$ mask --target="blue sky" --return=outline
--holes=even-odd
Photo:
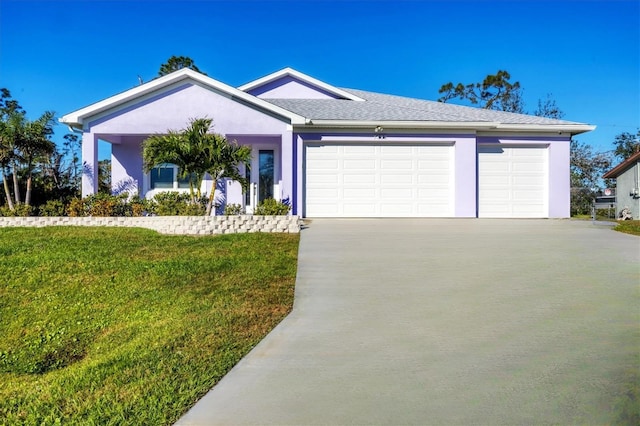
[[[538,100],[550,93],[569,120],[598,125],[597,131],[575,137],[601,151],[611,150],[615,134],[637,131],[640,126],[640,1],[636,0],[438,1],[423,0],[333,1],[309,0],[286,1],[148,0],[113,1],[93,0],[0,0],[0,87],[7,87],[33,119],[46,110],[53,110],[60,116],[137,85],[139,75],[146,81],[156,76],[160,65],[173,55],[190,56],[201,70],[219,81],[237,86],[288,66],[338,87],[353,88],[412,97],[435,100],[441,85],[448,82],[477,82],[503,68],[524,87],[525,108],[533,114]],[[55,139],[60,141],[68,129],[58,125]]]

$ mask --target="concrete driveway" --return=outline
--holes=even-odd
[[[314,220],[301,235],[295,305],[292,313],[180,420],[178,424],[229,425],[266,424],[277,425],[400,424],[604,424],[616,421],[622,394],[639,369],[640,327],[640,238],[611,231],[610,227],[568,220],[476,220],[457,219],[381,220]]]

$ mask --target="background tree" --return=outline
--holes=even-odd
[[[623,161],[640,150],[640,130],[639,128],[636,134],[628,132],[624,132],[616,136],[614,142],[615,149],[613,154],[621,161]]]
[[[206,74],[199,70],[192,59],[190,57],[180,56],[171,56],[167,61],[161,65],[158,74],[162,76],[169,74],[183,68],[188,68],[200,73],[206,75]]]
[[[11,167],[14,163],[15,149],[14,145],[16,137],[14,123],[18,115],[24,113],[23,108],[19,105],[18,101],[13,99],[9,90],[1,87],[0,92],[0,171],[7,203],[10,209],[15,210],[10,192],[7,176],[12,175]],[[17,176],[14,176],[14,187],[16,184]]]
[[[28,119],[24,110],[16,100],[12,99],[9,90],[4,88],[0,90],[0,177],[3,183],[4,200],[10,210],[15,211],[18,205],[22,204],[22,193],[24,188],[24,204],[28,206],[42,204],[50,200],[65,201],[79,193],[80,171],[80,143],[77,135],[65,135],[63,145],[58,146],[51,140],[55,123],[54,112],[46,112],[35,120]],[[31,209],[21,209],[22,212],[27,212]]]
[[[47,158],[43,159],[39,170],[34,171],[34,194],[32,199],[33,205],[42,204],[51,199],[55,199],[65,203],[72,198],[80,196],[81,172],[80,152],[81,148],[81,143],[77,134],[67,134],[63,136],[64,141],[61,147],[57,147]]]
[[[35,121],[26,120],[24,127],[24,131],[23,136],[17,145],[19,151],[25,167],[24,171],[26,178],[25,205],[31,205],[31,200],[33,188],[33,174],[35,169],[48,158],[55,150],[55,143],[49,139],[53,133],[53,127],[55,123],[55,116],[53,112],[47,111]]]
[[[551,94],[547,94],[546,98],[544,100],[540,99],[538,101],[538,106],[534,114],[537,116],[560,120],[564,117],[564,113],[558,106],[555,100],[553,99]]]
[[[603,182],[602,175],[611,168],[611,157],[605,153],[594,152],[591,146],[587,144],[581,143],[576,140],[571,140],[570,174],[571,188],[571,215],[590,214],[594,199],[602,189]]]
[[[111,160],[109,159],[98,160],[98,192],[110,194],[111,192]]]
[[[439,89],[439,93],[444,95],[437,100],[443,102],[456,98],[469,101],[472,105],[476,105],[482,108],[488,109],[505,111],[517,113],[524,113],[524,103],[522,97],[522,89],[519,82],[510,83],[511,75],[506,71],[500,70],[494,75],[489,74],[482,82],[466,84],[460,83],[455,85],[451,82],[445,84]]]

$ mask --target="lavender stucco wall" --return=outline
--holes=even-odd
[[[306,83],[296,79],[290,76],[286,76],[272,82],[260,86],[247,92],[255,96],[266,99],[270,98],[274,99],[278,98],[283,99],[334,99],[336,96]]]
[[[196,84],[181,84],[167,89],[169,94],[160,93],[135,103],[101,115],[90,120],[88,131],[98,134],[141,134],[164,133],[168,129],[182,129],[186,127],[190,119],[206,117],[212,118],[215,132],[223,134],[278,134],[286,130],[287,123],[232,99],[228,96],[200,86]]]
[[[549,218],[570,218],[570,138],[565,140],[558,140],[549,142],[549,149],[548,153],[549,165]]]
[[[144,137],[136,136],[123,136],[120,143],[112,144],[112,154],[111,158],[112,176],[112,189],[114,193],[130,192],[143,193],[143,164],[141,154],[141,144]]]
[[[462,134],[455,137],[454,151],[455,175],[455,199],[454,211],[455,217],[477,217],[477,152],[475,135],[466,135]]]
[[[83,197],[98,191],[98,177],[97,173],[98,167],[98,138],[93,133],[85,132],[82,137],[82,195]]]

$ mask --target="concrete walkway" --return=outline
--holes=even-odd
[[[566,220],[550,220],[383,219],[377,220],[315,220],[302,232],[294,311],[177,423],[182,424],[222,425],[459,424],[602,424],[614,422],[619,414],[616,404],[638,366],[640,339],[640,238],[611,231],[610,226]]]

